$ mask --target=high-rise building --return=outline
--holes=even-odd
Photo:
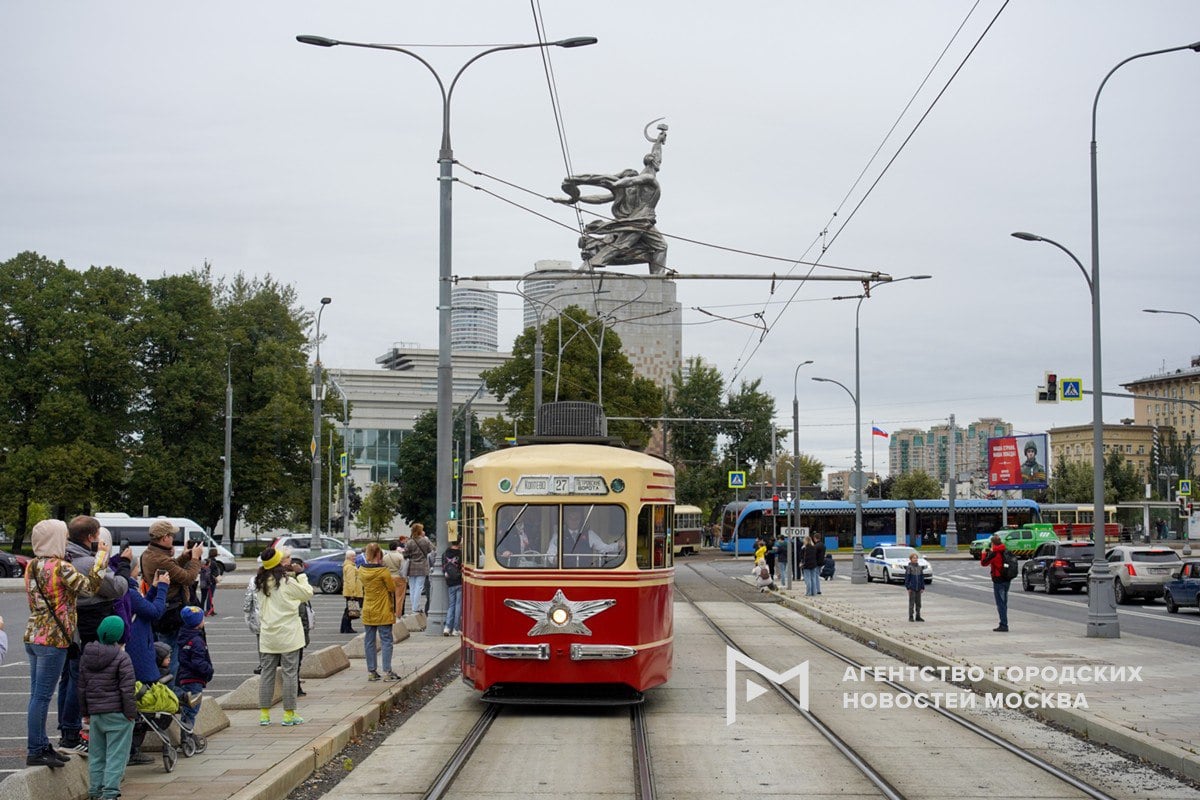
[[[451,351],[496,352],[498,348],[498,303],[497,294],[488,288],[488,283],[479,283],[469,286],[455,286],[452,290],[451,333]]]

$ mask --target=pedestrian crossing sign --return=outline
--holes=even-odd
[[[1187,479],[1179,480],[1179,485],[1177,495],[1186,497],[1191,495],[1191,480]]]
[[[728,488],[741,489],[746,488],[746,471],[728,471]]]
[[[1067,401],[1081,401],[1083,397],[1082,383],[1082,379],[1078,378],[1064,378],[1060,380],[1061,399]]]

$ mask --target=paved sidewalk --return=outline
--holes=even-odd
[[[972,684],[978,692],[1002,694],[1060,692],[1085,696],[1088,708],[1044,708],[1036,712],[1091,739],[1200,780],[1200,726],[1196,721],[1196,709],[1200,707],[1200,674],[1195,647],[1124,633],[1120,639],[1086,638],[1086,606],[1081,606],[1078,622],[1047,622],[1047,618],[1009,608],[1010,633],[992,632],[998,621],[987,581],[987,603],[957,600],[937,593],[936,581],[922,599],[925,623],[907,622],[907,596],[903,587],[876,583],[853,585],[846,578],[821,583],[822,595],[805,598],[803,582],[778,592],[788,605],[825,625],[876,644],[879,650],[918,666],[979,667],[987,677]],[[1064,683],[1060,677],[1066,667],[1078,676],[1080,667],[1097,668],[1122,679]],[[1009,668],[1036,671],[1017,680]]]
[[[395,645],[393,665],[403,681],[367,683],[364,660],[351,657],[350,666],[324,679],[304,678],[306,697],[300,698],[297,708],[306,723],[292,728],[281,727],[282,710],[277,704],[273,710],[273,726],[259,727],[257,710],[226,710],[230,726],[209,735],[207,752],[188,758],[180,757],[173,772],[166,773],[158,753],[153,764],[128,768],[122,787],[122,800],[158,800],[202,795],[205,800],[281,800],[353,739],[377,723],[381,711],[399,695],[421,688],[437,673],[457,662],[460,641],[422,632],[413,634]],[[72,758],[65,768],[52,771],[44,767],[28,768],[0,782],[0,800],[82,800],[87,794],[87,759]],[[361,653],[361,633],[344,649]]]

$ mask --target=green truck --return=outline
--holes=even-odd
[[[1003,529],[995,533],[1001,536],[1006,548],[1022,559],[1030,557],[1042,543],[1056,541],[1058,537],[1051,523],[1029,523],[1015,529]],[[980,560],[984,551],[991,547],[991,534],[972,542],[969,548],[969,553],[973,559]]]

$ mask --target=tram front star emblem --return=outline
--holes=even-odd
[[[533,636],[552,634],[575,634],[591,636],[592,632],[583,622],[587,619],[615,605],[616,599],[573,601],[566,598],[563,592],[560,588],[551,600],[543,601],[508,599],[503,600],[505,605],[533,619],[535,624],[526,635]]]

